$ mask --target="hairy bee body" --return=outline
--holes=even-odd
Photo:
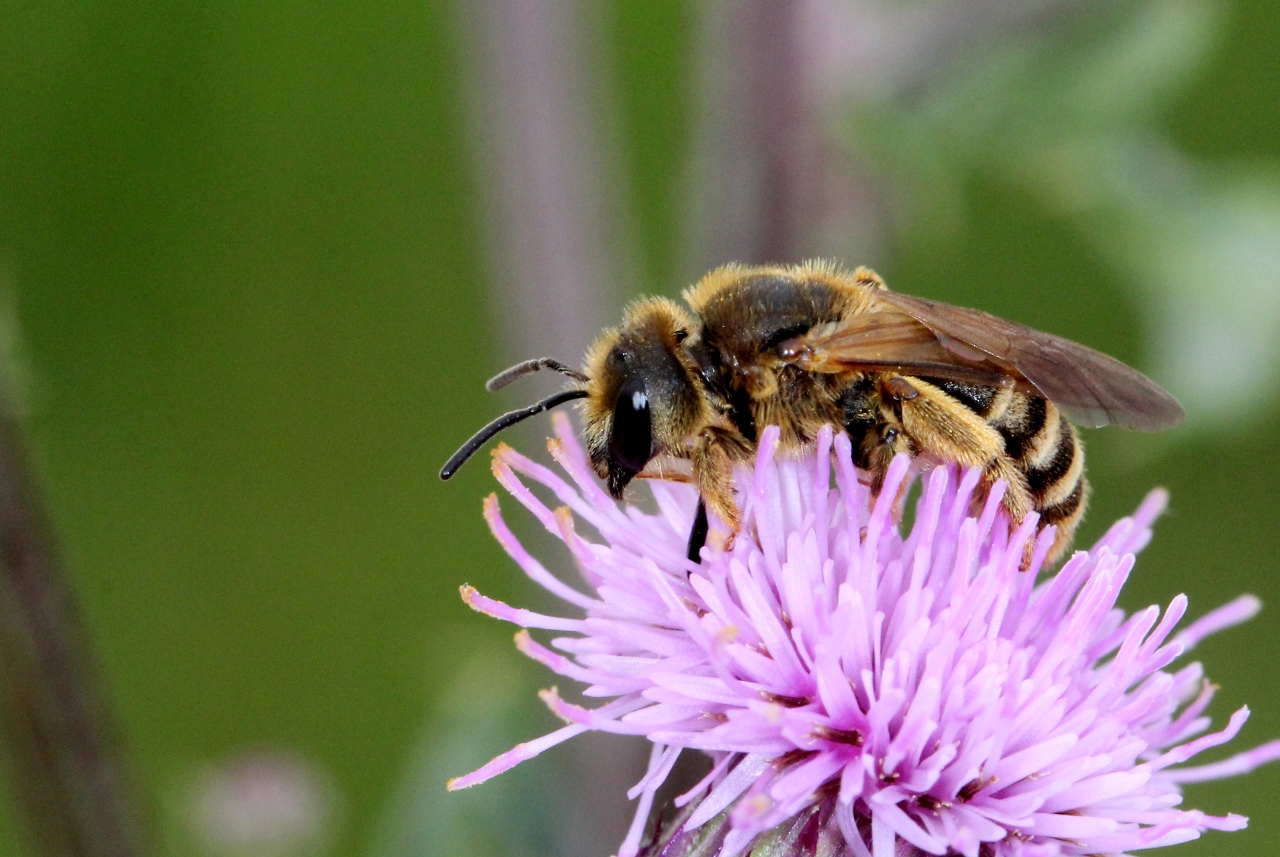
[[[883,284],[868,272],[854,278],[835,276],[829,269],[817,268],[804,277],[756,275],[730,268],[711,274],[685,296],[702,323],[685,347],[693,356],[708,391],[734,425],[728,448],[749,456],[757,437],[757,426],[779,425],[783,449],[803,448],[812,442],[823,424],[842,426],[850,437],[858,467],[870,473],[876,490],[894,455],[903,452],[935,462],[951,461],[982,468],[988,486],[1002,479],[1007,484],[1004,504],[1016,522],[1035,510],[1043,524],[1058,527],[1052,558],[1065,550],[1084,511],[1088,493],[1082,446],[1075,428],[1051,401],[1009,386],[987,386],[889,371],[814,372],[781,356],[776,347],[825,326],[837,329],[850,318],[868,312]],[[721,517],[734,514],[714,504]]]
[[[441,472],[446,479],[489,438],[512,423],[571,399],[582,399],[586,438],[592,464],[617,498],[633,478],[690,478],[702,497],[690,541],[690,559],[696,562],[707,534],[709,510],[734,534],[740,523],[733,482],[734,467],[751,461],[763,426],[778,425],[784,451],[807,448],[824,425],[838,425],[849,435],[857,463],[878,492],[893,456],[906,452],[925,464],[948,462],[981,469],[986,489],[1004,481],[1003,504],[1015,526],[1034,510],[1042,525],[1058,527],[1049,562],[1064,553],[1085,510],[1088,494],[1083,449],[1074,423],[1154,430],[1176,425],[1185,415],[1175,399],[1136,370],[1082,345],[976,311],[891,292],[873,272],[862,268],[850,274],[824,262],[793,266],[726,266],[710,273],[683,295],[690,309],[664,298],[647,298],[630,307],[621,325],[601,332],[579,373],[549,358],[521,363],[489,382],[493,390],[530,371],[550,367],[573,377],[579,386],[493,421],[459,450]],[[690,462],[691,477],[667,466],[678,461]]]

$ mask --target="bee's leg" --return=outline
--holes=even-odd
[[[674,467],[655,465],[651,461],[643,471],[636,474],[634,478],[639,479],[649,479],[687,484],[692,484],[694,480],[691,474],[685,470],[678,469]]]
[[[885,383],[886,394],[893,396],[905,430],[922,451],[966,467],[982,467],[982,487],[985,495],[1001,479],[1006,485],[1002,503],[1014,528],[1035,508],[1033,497],[1021,468],[1006,452],[1004,436],[971,409],[933,385],[916,378],[894,378]],[[1035,544],[1029,540],[1022,563],[1024,569],[1029,566]]]
[[[877,380],[871,376],[866,376],[844,390],[839,401],[843,417],[843,427],[850,440],[855,465],[869,476],[868,486],[873,499],[881,494],[891,461],[900,452],[913,453],[917,450],[902,428],[901,422],[882,397]],[[892,516],[899,520],[905,503],[905,485],[896,496]]]
[[[917,450],[911,440],[899,425],[886,423],[880,425],[875,433],[868,436],[864,441],[864,454],[865,468],[871,476],[870,488],[873,499],[880,496],[891,463],[898,453],[916,454]],[[892,520],[902,520],[910,481],[905,479],[898,489],[891,512]]]
[[[1009,518],[1010,535],[1035,508],[1034,499],[1028,487],[1025,475],[1010,456],[1002,452],[984,467],[980,483],[983,492],[980,496],[984,499],[997,482],[1003,481],[1005,487],[1001,503]],[[1034,536],[1025,543],[1019,569],[1024,571],[1029,570],[1033,557],[1036,540]],[[1042,518],[1039,527],[1043,528],[1045,522]]]
[[[1004,445],[1002,436],[977,414],[938,388],[919,379],[898,377],[886,384],[895,392],[895,403],[904,431],[921,451],[967,467],[989,467],[1004,454]]]
[[[706,504],[700,495],[698,500],[694,519],[687,544],[687,556],[694,563],[701,563],[701,551],[706,542],[709,530]]]
[[[1003,453],[984,470],[982,478],[983,491],[989,491],[997,481],[1004,480],[1005,490],[1001,503],[1009,517],[1011,534],[1035,508],[1034,499],[1027,485],[1026,477],[1010,457]],[[1036,540],[1034,536],[1026,541],[1020,565],[1022,571],[1029,570],[1033,557]],[[1042,529],[1047,523],[1042,519],[1038,527]]]
[[[695,481],[706,510],[714,513],[729,527],[730,535],[726,547],[730,546],[741,525],[741,516],[735,497],[733,481],[733,470],[736,459],[734,452],[747,452],[740,442],[723,430],[712,428],[703,430],[695,443],[691,456]]]
[[[868,473],[871,478],[870,486],[874,495],[878,494],[883,485],[888,464],[894,454],[892,449],[887,450],[884,435],[891,427],[888,423],[889,416],[881,409],[874,379],[869,376],[860,379],[845,389],[840,395],[838,403],[841,409],[843,428],[851,443],[853,460],[856,467]]]

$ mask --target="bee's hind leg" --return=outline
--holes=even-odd
[[[1036,508],[1025,474],[1006,452],[1004,436],[974,411],[932,384],[919,378],[892,378],[884,383],[883,395],[893,401],[901,415],[903,427],[921,451],[942,460],[956,463],[963,467],[978,467],[982,469],[981,490],[974,500],[976,512],[996,482],[1004,481],[1005,489],[1001,504],[1009,517],[1011,532]],[[1034,542],[1034,538],[1026,544],[1020,567],[1027,571],[1033,558]]]
[[[1020,526],[1027,515],[1034,511],[1034,503],[1024,475],[1008,456],[1001,454],[984,468],[981,482],[983,498],[999,480],[1005,483],[1005,489],[1001,504],[1008,516],[1010,536]],[[1044,526],[1043,521],[1024,546],[1019,570],[1026,571],[1030,569],[1038,533]],[[975,505],[979,502],[979,498],[975,497]]]

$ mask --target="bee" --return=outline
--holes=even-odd
[[[490,380],[493,391],[530,372],[549,368],[571,377],[573,386],[529,407],[503,415],[472,437],[440,471],[446,480],[492,436],[523,419],[569,401],[581,399],[588,450],[593,467],[616,499],[634,478],[669,478],[664,462],[688,461],[700,498],[688,546],[690,559],[698,563],[708,532],[708,509],[736,534],[741,522],[733,481],[734,467],[751,462],[762,427],[778,425],[782,449],[796,451],[813,443],[822,425],[841,426],[851,440],[855,462],[878,494],[893,456],[907,452],[925,465],[949,462],[980,469],[985,490],[1004,480],[1003,505],[1015,527],[1034,510],[1041,526],[1057,527],[1048,562],[1064,554],[1085,511],[1089,490],[1077,425],[1154,431],[1178,425],[1186,414],[1173,397],[1137,370],[1083,345],[978,311],[893,292],[867,267],[849,273],[830,263],[816,261],[794,266],[724,265],[684,292],[689,310],[666,298],[644,298],[627,309],[622,325],[602,332],[588,352],[582,373],[549,358],[521,362]]]

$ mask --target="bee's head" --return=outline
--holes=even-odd
[[[703,405],[693,372],[693,365],[682,344],[691,332],[692,320],[678,305],[666,299],[650,298],[630,307],[621,326],[602,332],[588,353],[586,368],[588,394],[584,408],[585,430],[590,458],[598,475],[607,480],[609,492],[619,498],[625,486],[654,457],[679,450],[694,431]]]
[[[586,361],[586,373],[580,373],[551,358],[532,359],[514,366],[491,379],[487,386],[492,392],[531,372],[550,368],[574,379],[579,384],[525,408],[502,415],[473,435],[447,462],[439,475],[447,480],[492,437],[520,421],[574,399],[585,399],[584,414],[588,448],[594,470],[607,481],[610,494],[619,498],[625,485],[654,457],[680,448],[695,430],[703,405],[695,380],[693,363],[681,344],[689,335],[693,319],[677,305],[667,299],[649,298],[630,307],[621,326],[604,331],[592,346]]]

